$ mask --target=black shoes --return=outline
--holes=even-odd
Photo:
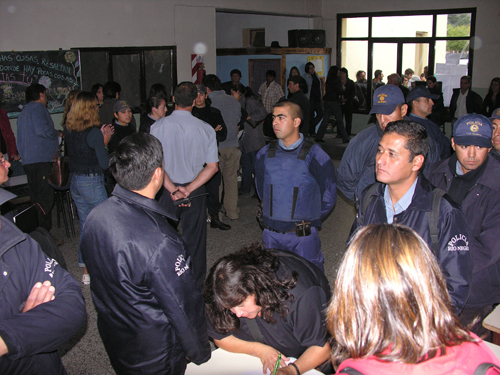
[[[222,230],[230,230],[231,228],[231,226],[220,221],[217,216],[211,216],[211,220],[210,225],[211,228],[216,228]]]

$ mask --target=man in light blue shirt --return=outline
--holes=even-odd
[[[193,116],[191,112],[197,95],[197,88],[192,82],[182,82],[176,88],[174,94],[175,109],[172,114],[157,121],[151,128],[151,134],[160,140],[163,146],[165,175],[164,188],[160,193],[159,201],[167,207],[176,217],[182,221],[183,237],[186,244],[187,257],[191,257],[191,265],[197,284],[201,287],[204,281],[206,273],[206,210],[205,183],[218,171],[218,155],[215,130],[210,125]],[[190,203],[174,206],[174,201],[192,196],[193,198]]]
[[[429,138],[424,127],[412,121],[400,120],[388,124],[380,141],[375,159],[376,178],[378,182],[365,189],[357,209],[358,213],[351,232],[362,226],[371,224],[394,223],[406,225],[417,231],[433,252],[441,266],[446,277],[453,305],[457,314],[462,310],[469,296],[472,271],[469,248],[469,232],[460,206],[441,190],[436,188],[429,182],[421,171],[430,148]]]

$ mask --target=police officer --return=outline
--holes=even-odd
[[[323,270],[324,259],[321,250],[321,244],[318,234],[318,229],[321,225],[321,219],[331,211],[336,201],[336,187],[334,166],[330,158],[319,146],[311,141],[305,141],[303,134],[298,132],[304,115],[299,105],[289,100],[284,100],[275,105],[273,111],[273,129],[278,139],[260,150],[257,156],[256,167],[256,186],[258,195],[262,201],[263,235],[263,243],[266,248],[289,250],[305,258]]]

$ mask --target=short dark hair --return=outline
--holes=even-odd
[[[164,97],[160,96],[153,96],[148,98],[146,103],[147,109],[147,113],[149,114],[151,113],[153,108],[158,108],[161,104],[162,101],[165,101],[165,106],[166,104],[166,100]]]
[[[308,92],[308,88],[307,83],[303,77],[299,76],[290,76],[287,81],[288,82],[286,83],[291,82],[294,84],[299,84],[299,87],[304,94],[305,94]]]
[[[286,106],[290,107],[293,113],[291,114],[295,116],[293,119],[298,118],[300,118],[303,123],[304,119],[303,111],[300,105],[292,100],[284,99],[286,100],[281,100],[276,103],[273,107],[273,109],[276,108],[281,108]]]
[[[118,184],[122,187],[131,191],[136,191],[144,189],[150,182],[156,169],[163,166],[163,150],[160,141],[149,133],[139,132],[126,137],[119,143],[111,157],[109,168]]]
[[[374,76],[375,78],[379,77],[382,73],[382,70],[378,69],[376,71],[375,69]]]
[[[240,77],[241,78],[242,76],[241,71],[238,69],[233,69],[232,71],[231,69],[230,76],[234,74],[238,74]]]
[[[405,75],[415,74],[414,73],[414,72],[411,68],[407,68],[404,73],[405,73]]]
[[[220,91],[221,89],[221,82],[219,78],[215,75],[213,74],[209,74],[204,77],[203,78],[202,83],[212,91]]]
[[[33,101],[38,101],[40,98],[40,94],[42,94],[46,93],[46,87],[40,84],[36,83],[35,83],[33,84],[32,84],[27,88],[25,93],[26,103],[29,103]]]
[[[176,105],[182,108],[185,108],[193,106],[193,101],[197,98],[198,92],[197,87],[191,82],[186,81],[179,83],[175,89],[174,94],[174,101]]]
[[[113,81],[109,81],[104,84],[103,89],[103,93],[105,98],[113,99],[116,98],[116,94],[121,92],[121,87],[119,83]]]
[[[276,78],[276,72],[273,70],[267,70],[266,72],[266,76],[271,76],[275,78]]]
[[[149,97],[159,97],[163,98],[166,102],[167,103],[169,99],[169,95],[168,95],[166,87],[162,84],[160,83],[156,83],[151,86],[149,93]]]
[[[311,66],[313,66],[315,65],[311,62],[309,62],[305,64],[305,73],[309,73],[309,70]]]
[[[430,148],[429,139],[428,135],[424,126],[413,121],[401,120],[390,122],[385,129],[384,134],[388,134],[395,133],[406,138],[405,148],[409,150],[410,154],[409,162],[411,162],[416,156],[421,155],[426,159]],[[424,164],[422,164],[421,171],[423,168]]]
[[[348,72],[347,68],[343,67],[341,69],[340,67],[340,72],[341,72],[345,73],[348,78]]]
[[[281,316],[286,316],[289,312],[286,301],[293,301],[293,296],[289,291],[296,286],[298,275],[296,271],[286,273],[283,278],[278,278],[276,273],[280,267],[279,258],[267,249],[263,249],[261,245],[255,243],[234,253],[225,256],[218,260],[210,270],[204,284],[203,296],[207,313],[215,330],[224,334],[239,328],[239,319],[229,310],[241,303],[250,295],[255,295],[255,303],[262,308],[261,313],[263,320],[268,323],[275,323],[273,316],[276,311]]]
[[[462,79],[466,79],[468,82],[468,84],[471,84],[472,80],[470,76],[465,75],[461,77],[461,81]]]
[[[240,83],[235,83],[237,84],[233,84],[231,88],[231,91],[238,92],[243,96],[245,95],[245,87],[244,85]]]
[[[436,77],[432,76],[428,76],[427,81],[432,81],[430,82],[436,83],[437,81]]]

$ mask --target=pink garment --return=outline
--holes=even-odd
[[[383,375],[391,375],[395,374],[404,375],[442,375],[446,374],[459,375],[472,375],[477,367],[482,363],[493,363],[500,367],[500,361],[486,345],[483,341],[476,343],[465,343],[461,345],[447,348],[445,356],[440,356],[418,364],[407,364],[395,362],[382,361],[373,356],[367,359],[361,360],[348,359],[340,364],[337,374],[344,368],[349,367],[357,370],[366,375],[372,374]],[[491,369],[486,373],[489,375],[500,374],[499,370]],[[478,336],[472,335],[476,338]]]

